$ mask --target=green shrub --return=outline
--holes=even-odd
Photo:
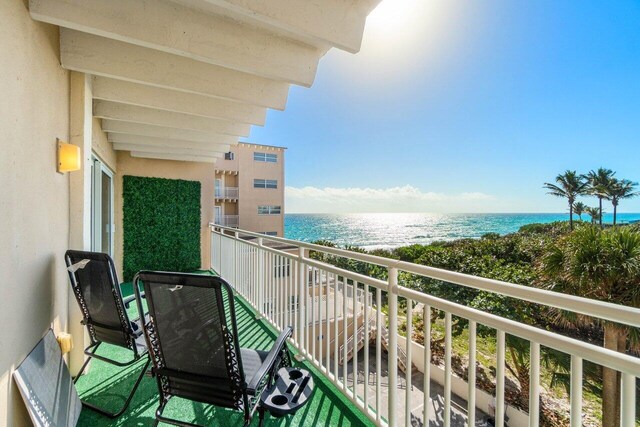
[[[123,176],[123,237],[124,241],[123,256],[123,274],[125,282],[131,280],[136,272],[145,269],[172,271],[193,271],[200,267],[201,248],[200,243],[201,229],[201,182],[194,181],[128,176]]]

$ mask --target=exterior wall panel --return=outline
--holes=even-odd
[[[0,426],[25,426],[31,424],[18,391],[11,376],[13,370],[29,352],[50,326],[57,333],[68,329],[68,280],[63,257],[68,245],[69,231],[69,174],[62,175],[56,172],[56,137],[69,141],[69,73],[60,67],[58,28],[33,21],[29,15],[26,2],[21,0],[3,0],[0,4],[0,53],[2,60],[0,71],[0,131],[2,135],[2,152],[0,158],[0,269],[2,280],[0,295],[3,305],[0,311],[0,349]]]

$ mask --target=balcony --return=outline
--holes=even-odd
[[[215,189],[215,201],[237,201],[239,194],[239,187],[222,187]]]
[[[297,364],[313,372],[316,386],[312,399],[305,408],[289,419],[292,425],[319,425],[320,421],[333,425],[372,425],[365,416],[355,408],[351,407],[338,389],[328,381],[322,381],[322,375],[308,361],[302,361]],[[76,383],[79,395],[95,404],[108,408],[117,408],[126,397],[141,365],[137,364],[124,370],[94,359],[91,370]],[[83,409],[77,426],[102,426],[153,425],[158,401],[158,395],[156,379],[145,376],[128,410],[118,419],[111,420],[91,410]],[[235,304],[240,346],[266,350],[270,348],[277,336],[276,331],[268,322],[256,320],[257,314],[242,297],[236,296]],[[205,425],[243,425],[243,417],[242,412],[218,408],[190,401],[177,401],[168,414],[189,422]],[[105,343],[99,354],[127,361],[131,354]],[[133,290],[131,283],[122,284],[123,297],[132,295]],[[280,425],[269,423],[268,417],[266,425]],[[258,425],[256,420],[252,425]],[[132,306],[131,310],[137,310]]]
[[[217,217],[216,216],[215,223],[216,225],[220,225],[225,227],[234,228],[238,228],[239,224],[239,215],[221,215]]]
[[[540,397],[547,394],[542,386],[544,370],[540,356],[552,350],[567,357],[571,364],[566,373],[570,387],[558,411],[572,427],[582,426],[588,401],[584,400],[585,373],[595,366],[609,368],[619,372],[621,426],[636,426],[636,383],[640,373],[640,358],[617,352],[562,334],[481,311],[417,291],[406,285],[421,279],[435,280],[443,286],[456,286],[485,292],[546,309],[564,310],[592,318],[594,322],[607,320],[636,328],[640,326],[640,309],[633,308],[379,257],[211,225],[212,267],[233,286],[240,297],[271,327],[279,331],[287,325],[295,325],[295,332],[291,343],[305,362],[314,367],[322,379],[337,389],[374,424],[382,426],[417,425],[544,425],[544,408]],[[515,348],[507,340],[515,336],[524,343],[526,373],[521,380],[528,399],[518,407],[509,400],[515,378],[507,366]],[[495,339],[494,354],[489,355],[496,367],[491,375],[469,366],[478,366],[479,348],[480,337],[488,334]],[[373,265],[385,272],[383,280],[321,262],[318,258],[347,260],[352,265]],[[464,324],[468,335],[461,355],[459,342],[454,342],[453,326]],[[427,338],[422,345],[414,340],[415,333],[441,337],[441,346]],[[276,244],[293,248],[285,251],[275,248]],[[491,392],[480,386],[489,381]]]

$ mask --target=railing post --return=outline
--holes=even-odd
[[[233,285],[235,289],[239,288],[238,278],[239,276],[239,266],[240,260],[239,262],[240,257],[238,255],[238,232],[234,230],[233,237],[234,235],[233,250],[233,260],[234,264],[233,271]],[[246,293],[244,297],[247,297]],[[244,293],[244,290],[241,291]]]
[[[496,408],[495,423],[496,427],[500,427],[504,426],[505,414],[505,361],[506,339],[505,332],[498,329],[497,334],[496,383]]]
[[[263,239],[262,237],[258,237],[258,250],[257,254],[258,260],[258,305],[259,309],[257,315],[257,319],[262,318],[265,310],[265,303],[264,299],[265,291],[265,269],[264,262]]]
[[[636,377],[626,373],[621,373],[621,418],[620,427],[633,427],[636,422]]]
[[[211,226],[209,226],[210,234],[210,240],[211,245],[209,246],[211,249],[210,259],[211,263],[211,267],[214,271],[218,272],[216,269],[216,252],[214,248],[216,239],[215,227]]]
[[[308,354],[308,350],[305,345],[305,339],[307,332],[307,325],[305,321],[306,313],[305,302],[307,297],[308,289],[306,285],[306,269],[304,263],[305,255],[305,251],[303,247],[298,247],[298,286],[299,288],[297,306],[298,304],[297,317],[298,317],[299,339],[298,339],[301,356]]]
[[[220,228],[219,237],[218,253],[219,255],[219,269],[218,274],[223,277],[223,253],[224,253],[222,249],[223,243],[224,230]]]
[[[583,361],[581,357],[574,355],[571,356],[570,381],[570,427],[578,427],[582,426],[582,401],[583,393],[582,395],[583,381]]]
[[[389,427],[394,427],[396,424],[396,405],[397,383],[397,338],[398,328],[397,317],[398,295],[398,270],[392,267],[388,269],[388,281],[389,333],[388,366],[389,395],[388,396],[388,413]]]
[[[540,345],[532,341],[530,344],[530,381],[529,404],[529,427],[539,427],[540,393]]]

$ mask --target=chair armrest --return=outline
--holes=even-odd
[[[272,347],[266,359],[250,381],[247,386],[247,393],[248,393],[254,396],[263,378],[273,370],[274,366],[278,359],[278,357],[286,345],[286,340],[293,334],[293,328],[289,326],[283,330]]]
[[[135,295],[131,295],[123,299],[123,303],[126,309],[128,309],[130,304],[135,300]],[[145,298],[145,295],[143,291],[141,294],[140,294],[142,298]]]

